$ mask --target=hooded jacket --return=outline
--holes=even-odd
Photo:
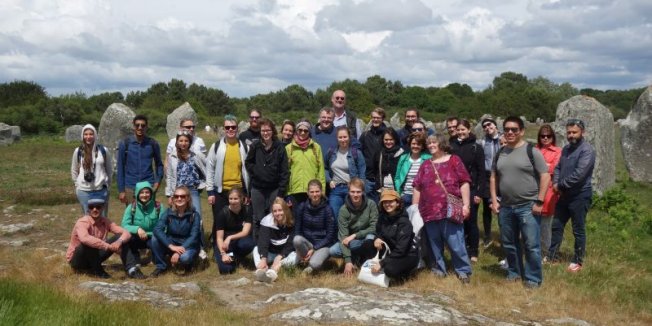
[[[275,222],[272,214],[267,214],[261,221],[260,233],[257,244],[260,256],[267,258],[269,252],[282,255],[283,257],[287,257],[290,253],[294,251],[293,241],[295,230],[294,226],[278,226]]]
[[[294,140],[285,147],[288,159],[288,168],[290,172],[289,180],[286,194],[291,195],[297,193],[303,193],[307,192],[307,186],[309,181],[313,179],[318,179],[322,184],[326,184],[325,179],[324,161],[321,146],[312,139],[311,139],[306,150],[301,149]]]
[[[135,201],[129,204],[126,208],[123,215],[121,226],[131,234],[137,234],[138,228],[142,228],[147,234],[151,238],[153,230],[158,222],[159,216],[166,212],[164,208],[160,206],[160,203],[156,203],[152,185],[147,180],[136,184],[135,192],[134,193]],[[145,203],[140,202],[138,194],[144,189],[149,189],[152,193],[150,200]],[[132,205],[136,205],[135,209]],[[155,207],[159,205],[158,209]]]
[[[487,191],[489,188],[487,182],[488,178],[486,176],[484,154],[484,149],[476,142],[476,138],[474,134],[469,134],[469,137],[463,140],[457,139],[453,152],[461,158],[464,165],[471,178],[470,190],[472,196],[477,196],[487,198],[491,195]]]
[[[384,241],[388,245],[391,251],[386,257],[395,258],[402,258],[409,255],[412,256],[417,256],[418,254],[417,248],[414,242],[414,236],[413,227],[409,219],[408,212],[402,208],[400,213],[391,216],[383,211],[380,212],[376,228],[376,236]],[[380,265],[383,266],[383,260]]]
[[[217,142],[213,144],[209,150],[206,162],[206,189],[209,196],[214,196],[223,191],[223,181],[224,164],[226,153],[226,149],[225,138],[223,137]],[[245,167],[245,162],[247,155],[248,148],[246,144],[238,140],[240,157],[242,164],[241,172],[243,188],[246,192],[249,187],[249,175]]]
[[[245,161],[245,166],[248,172],[251,177],[250,182],[252,188],[261,189],[278,189],[277,197],[284,197],[286,193],[289,179],[289,175],[287,153],[283,144],[274,138],[270,149],[266,150],[263,141],[254,142],[250,148]]]
[[[360,207],[356,208],[351,201],[349,196],[347,194],[345,201],[345,205],[340,209],[338,221],[338,237],[343,256],[346,263],[351,262],[351,251],[349,247],[345,246],[341,243],[342,240],[352,234],[356,234],[355,239],[360,240],[364,239],[369,234],[375,234],[376,226],[378,218],[378,210],[375,203],[364,195],[362,195],[362,202]]]
[[[320,202],[317,205],[313,206],[309,199],[300,204],[296,212],[295,221],[295,225],[296,235],[301,235],[313,245],[314,250],[332,246],[336,241],[337,232],[336,227],[335,218],[331,208],[326,199],[322,197]]]
[[[96,139],[92,151],[92,171],[95,177],[93,181],[87,182],[84,177],[87,171],[84,169],[83,162],[84,158],[83,149],[80,154],[81,146],[77,147],[73,153],[71,167],[71,176],[76,188],[76,189],[84,191],[95,191],[100,190],[104,187],[109,187],[111,183],[111,179],[113,171],[113,162],[109,153],[106,147],[97,143],[97,134],[96,130],[90,123],[82,127],[81,138],[83,143],[83,132],[89,129],[94,132]]]
[[[186,212],[181,217],[169,207],[163,213],[154,229],[153,233],[157,240],[161,242],[166,249],[170,244],[179,245],[187,249],[200,249],[201,224],[201,219],[199,215],[194,209]]]

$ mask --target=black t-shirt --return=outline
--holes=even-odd
[[[249,206],[243,206],[239,213],[236,214],[230,210],[226,205],[218,215],[216,221],[216,230],[224,230],[225,237],[231,235],[241,232],[243,228],[244,223],[252,223],[252,215],[251,210]]]

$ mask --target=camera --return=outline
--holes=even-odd
[[[93,182],[95,178],[95,176],[93,172],[86,172],[84,175],[84,180],[87,182]]]

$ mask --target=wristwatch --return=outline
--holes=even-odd
[[[544,201],[537,199],[533,202],[535,202],[535,204],[539,205],[543,205]]]

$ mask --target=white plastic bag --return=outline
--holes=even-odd
[[[358,277],[358,280],[362,281],[362,282],[386,288],[389,286],[389,277],[386,276],[382,269],[379,273],[372,273],[372,266],[375,264],[380,264],[380,261],[391,251],[385,242],[383,242],[386,249],[382,257],[380,257],[380,249],[374,258],[366,260],[361,267]]]

